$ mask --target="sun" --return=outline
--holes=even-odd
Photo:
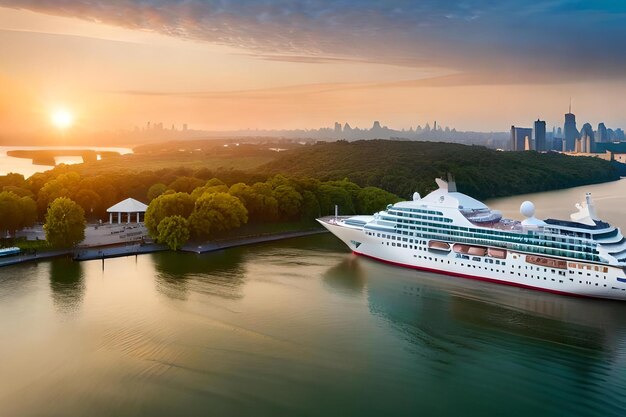
[[[72,126],[74,122],[74,116],[71,112],[66,109],[57,109],[51,113],[51,121],[53,125],[60,129],[66,129]]]

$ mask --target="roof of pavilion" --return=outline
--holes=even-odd
[[[120,202],[107,209],[107,212],[112,213],[128,213],[145,212],[148,206],[141,202],[132,198],[128,198]]]

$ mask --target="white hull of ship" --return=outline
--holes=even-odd
[[[622,300],[626,300],[626,282],[617,280],[626,278],[624,271],[620,268],[580,261],[567,261],[567,269],[544,267],[526,262],[526,254],[508,250],[505,259],[497,259],[486,256],[475,256],[466,254],[467,260],[453,250],[447,251],[428,249],[428,241],[388,232],[379,233],[393,236],[398,240],[384,239],[373,233],[368,234],[361,228],[346,226],[333,220],[319,219],[322,225],[346,244],[354,253],[392,264],[443,274],[503,284],[566,295]]]

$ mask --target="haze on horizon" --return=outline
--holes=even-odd
[[[208,130],[317,128],[337,121],[368,128],[375,119],[393,128],[407,128],[435,120],[460,130],[505,131],[513,124],[527,126],[540,116],[549,126],[562,124],[570,96],[580,124],[604,122],[609,126],[625,126],[626,60],[622,45],[626,44],[626,3],[615,0],[589,1],[565,0],[533,1],[512,0],[422,1],[418,2],[361,0],[326,1],[264,0],[257,1],[145,0],[137,1],[71,0],[0,0],[0,137],[47,134],[54,140],[51,115],[70,110],[75,130],[90,131],[128,129],[154,121]]]

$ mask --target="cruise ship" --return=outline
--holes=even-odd
[[[458,191],[451,176],[448,180],[436,179],[438,188],[423,198],[416,192],[411,200],[388,205],[386,210],[370,215],[324,217],[317,220],[340,239],[355,253],[389,263],[432,272],[550,292],[558,294],[621,300],[626,300],[626,240],[619,229],[598,219],[590,193],[586,194],[584,201],[575,205],[577,210],[569,220],[541,219],[535,218],[535,206],[531,201],[523,201],[519,211],[526,218],[522,221],[504,219],[501,213],[491,209],[483,203]]]

